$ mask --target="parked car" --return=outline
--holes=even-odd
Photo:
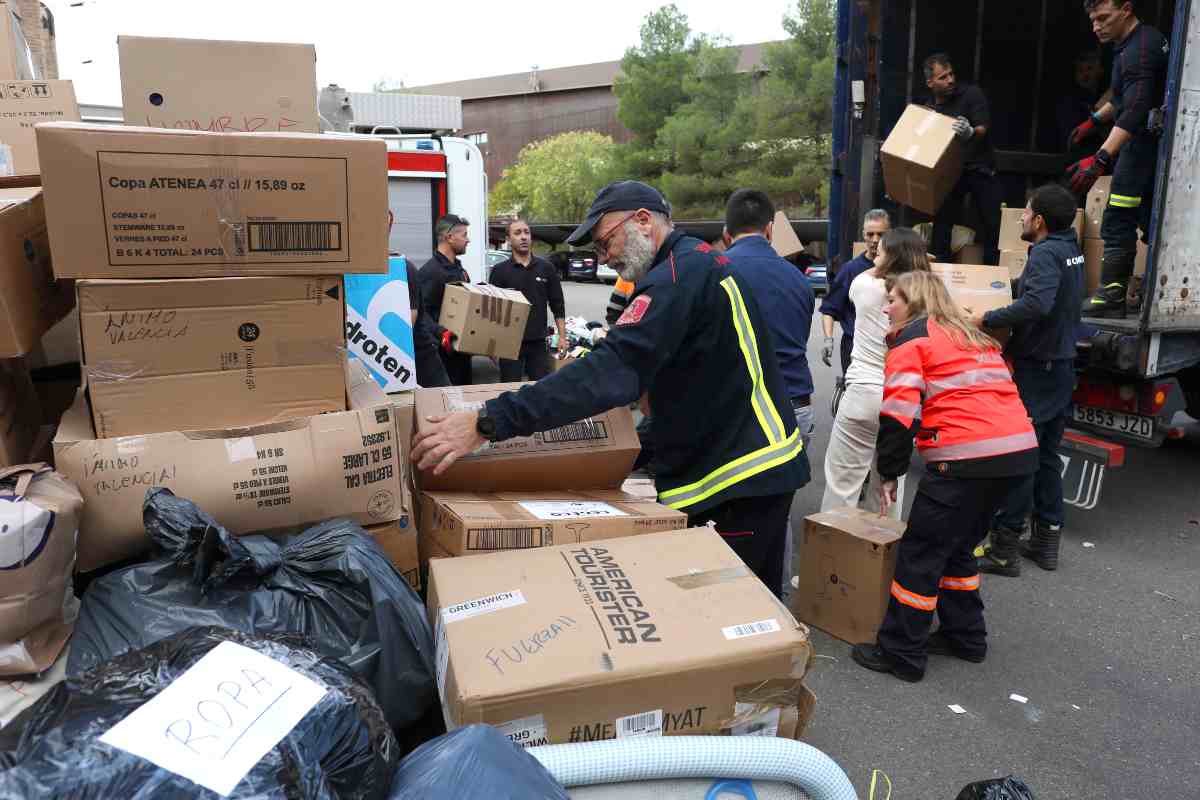
[[[619,277],[617,272],[605,264],[601,264],[596,267],[597,279],[606,283],[616,283]]]
[[[827,264],[823,263],[813,264],[804,269],[804,273],[808,279],[815,295],[822,295],[828,293],[829,285],[827,270]]]
[[[511,257],[511,253],[507,251],[495,250],[487,250],[485,258],[485,271],[484,282],[490,282],[490,273],[495,265],[507,260]]]

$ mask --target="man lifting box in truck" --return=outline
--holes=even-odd
[[[1069,145],[1075,147],[1087,140],[1101,124],[1115,123],[1098,152],[1073,164],[1067,171],[1073,193],[1085,194],[1100,176],[1113,173],[1111,191],[1100,231],[1104,246],[1100,283],[1094,294],[1083,302],[1082,314],[1094,317],[1124,317],[1126,292],[1135,265],[1139,225],[1148,237],[1160,138],[1153,112],[1164,102],[1169,55],[1169,43],[1160,31],[1138,20],[1135,3],[1128,0],[1083,0],[1099,43],[1116,43],[1111,82],[1112,100],[1074,129]]]

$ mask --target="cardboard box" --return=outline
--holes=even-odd
[[[294,530],[331,517],[345,516],[365,526],[404,518],[400,482],[405,466],[400,461],[392,405],[360,367],[348,371],[351,410],[267,425],[201,433],[168,432],[109,439],[96,438],[83,392],[64,416],[53,443],[57,469],[76,484],[86,500],[79,539],[79,565],[83,572],[136,554],[149,544],[142,523],[142,504],[146,489],[161,485],[194,502],[235,534]]]
[[[42,81],[11,81],[0,84],[0,184],[11,183],[13,178],[22,179],[30,178],[40,180],[40,170],[34,126],[39,123],[63,121],[79,121],[80,117],[72,82],[64,80]]]
[[[887,610],[899,541],[905,530],[905,523],[860,509],[845,507],[806,517],[803,534],[798,545],[798,588],[791,597],[791,609],[798,619],[852,644],[874,642],[879,627]]]
[[[1111,191],[1112,176],[1099,177],[1087,195],[1085,210],[1085,223],[1083,239],[1101,239],[1101,227],[1104,212],[1108,205]]]
[[[854,242],[852,246],[852,258],[856,258],[868,250],[868,244],[865,242]]]
[[[1008,268],[999,266],[950,264],[934,263],[931,270],[941,276],[951,296],[969,315],[980,314],[1009,305],[1012,301],[1012,292]]]
[[[803,250],[804,246],[796,234],[784,211],[777,211],[773,220],[771,244],[779,256],[786,258]]]
[[[410,524],[410,520],[406,518],[381,525],[368,526],[365,528],[373,537],[396,569],[416,592],[421,590],[420,568],[417,529]]]
[[[657,502],[658,493],[653,479],[647,478],[634,478],[630,477],[621,484],[621,491],[633,495],[642,499]]]
[[[480,450],[460,459],[439,477],[427,472],[417,472],[417,485],[424,491],[475,491],[479,492],[565,490],[616,488],[626,479],[640,450],[631,412],[626,406],[529,437],[518,437],[502,442],[485,444]],[[482,408],[486,401],[521,387],[520,383],[421,389],[416,391],[416,428],[419,433],[425,428],[424,420],[431,416]]]
[[[934,215],[938,212],[945,198],[954,187],[962,173],[964,150],[953,131],[953,118],[917,105],[908,105],[881,148],[880,155],[887,194],[896,201],[927,214]]]
[[[83,360],[96,434],[101,438],[168,431],[242,427],[346,410],[343,299],[341,276],[292,276],[150,280],[86,280],[76,282]]]
[[[1104,244],[1103,240],[1090,238],[1084,240],[1082,249],[1085,260],[1084,269],[1084,286],[1086,294],[1090,296],[1099,286],[1103,260]]]
[[[439,318],[439,324],[457,336],[454,346],[459,352],[513,359],[518,357],[531,306],[520,291],[479,284],[451,284],[446,286]]]
[[[1022,217],[1025,207],[1012,208],[1001,206],[1001,221],[999,243],[999,250],[1020,250],[1028,247],[1029,243],[1022,240]],[[1076,213],[1074,224],[1079,242],[1084,238],[1086,215],[1084,209],[1079,209]]]
[[[58,277],[105,278],[165,278],[244,275],[387,273],[387,190],[386,143],[377,138],[330,135],[220,133],[49,122],[36,128],[50,236]]]
[[[955,263],[964,264],[983,264],[985,253],[983,246],[979,244],[972,243],[964,246],[955,255]]]
[[[11,358],[31,353],[37,348],[42,337],[56,322],[68,314],[74,304],[74,293],[69,282],[58,281],[54,278],[42,192],[37,188],[0,189],[0,358]]]
[[[39,400],[26,364],[20,359],[0,360],[0,467],[26,463],[31,452],[41,425]]]
[[[415,394],[411,391],[390,395],[395,414],[398,446],[399,446],[401,462],[405,467],[402,477],[402,490],[404,506],[412,517],[414,526],[419,528],[419,503],[415,502],[416,492],[414,480],[415,469],[409,469],[411,445],[415,429]]]
[[[422,551],[448,557],[465,556],[497,551],[537,548],[560,544],[581,543],[686,528],[687,515],[659,504],[618,490],[590,490],[592,491],[506,493],[428,492],[421,495],[423,525],[421,529]]]
[[[417,388],[415,358],[406,259],[402,257],[390,257],[388,275],[344,275],[346,295],[346,346],[352,356],[365,365],[385,392],[393,393]]]
[[[0,1],[0,81],[18,81],[41,79],[33,62],[28,43],[22,29],[19,17],[20,11],[17,3]]]
[[[800,704],[806,693],[802,682],[812,653],[806,630],[750,572],[714,530],[704,528],[466,558],[434,559],[429,566],[428,606],[435,621],[437,679],[448,729],[479,722],[496,725],[515,742],[526,746],[650,735],[766,734],[793,737],[802,725]]]
[[[224,132],[320,132],[317,108],[316,57],[314,45],[126,36],[117,36],[125,124],[131,125]]]
[[[1021,276],[1028,260],[1028,245],[1023,245],[1022,247],[1014,249],[1005,249],[1000,251],[999,260],[999,266],[1006,268],[1011,280],[1016,280]]]

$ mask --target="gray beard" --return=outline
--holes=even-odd
[[[649,271],[656,251],[651,237],[642,235],[634,222],[630,221],[626,225],[625,229],[626,239],[624,251],[618,263],[614,266],[621,278],[635,284]]]

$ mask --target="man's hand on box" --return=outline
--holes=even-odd
[[[421,470],[433,469],[433,475],[441,475],[460,458],[473,452],[487,441],[477,430],[478,411],[465,411],[439,416],[426,417],[429,427],[414,438],[411,460]]]

